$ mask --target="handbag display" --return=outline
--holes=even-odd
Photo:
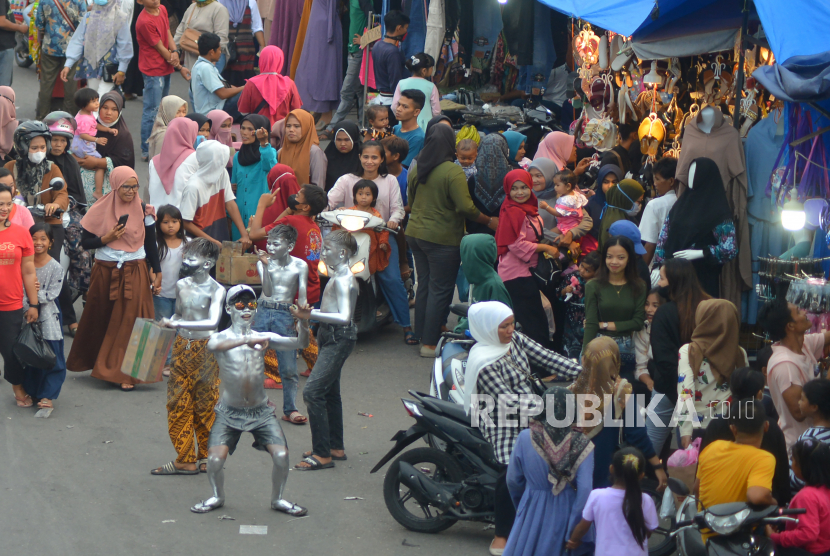
[[[17,338],[13,351],[15,355],[23,366],[28,366],[40,369],[48,370],[54,368],[56,361],[56,356],[50,345],[43,339],[42,330],[39,322],[25,324]]]

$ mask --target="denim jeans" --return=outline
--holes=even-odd
[[[57,341],[51,340],[45,340],[47,344],[51,347],[56,356],[56,365],[50,370],[39,369],[32,367],[25,367],[25,372],[23,381],[23,385],[27,393],[36,399],[44,398],[51,400],[57,399],[65,380],[67,371],[64,354],[64,342],[62,339]]]
[[[317,338],[319,352],[317,360],[304,388],[303,397],[306,404],[311,431],[313,454],[325,458],[331,457],[331,449],[344,450],[342,402],[340,392],[340,379],[343,365],[355,346],[357,337],[357,331],[354,325],[339,326],[322,323],[319,328]]]
[[[435,346],[440,338],[440,330],[449,315],[449,307],[452,301],[460,262],[460,247],[442,245],[408,236],[407,241],[414,257],[418,285],[416,295],[414,330],[416,337],[420,338],[423,345]]]
[[[339,106],[333,116],[328,128],[332,130],[336,124],[346,119],[349,113],[357,102],[358,108],[358,122],[362,122],[364,105],[363,86],[360,82],[360,70],[363,52],[362,50],[355,53],[348,53],[347,69],[341,89],[340,94],[341,98]]]
[[[283,412],[287,416],[296,411],[296,395],[298,387],[299,377],[297,367],[297,350],[275,351],[277,356],[279,371],[283,386]],[[260,332],[271,332],[286,337],[292,337],[296,336],[293,317],[289,312],[287,308],[274,309],[261,307],[257,310],[252,326],[253,330]]]
[[[15,64],[14,53],[14,48],[10,48],[5,50],[0,51],[0,86],[11,86],[13,77],[13,68]]]
[[[164,76],[150,76],[142,74],[144,79],[143,102],[143,110],[141,124],[141,152],[142,156],[148,156],[148,142],[159,107],[162,98],[169,94],[170,84],[170,75]]]
[[[655,407],[654,412],[664,426],[657,426],[647,417],[646,424],[647,433],[655,452],[660,453],[666,440],[672,434],[672,429],[668,426],[670,422],[675,406],[668,396],[664,396]]]
[[[153,300],[155,315],[155,320],[158,321],[164,318],[171,318],[175,313],[176,298],[167,298],[159,296],[153,296]],[[170,366],[172,358],[172,347],[168,353],[166,362],[166,366]]]
[[[399,257],[397,241],[389,241],[390,248],[389,263],[384,270],[376,273],[375,277],[387,303],[389,305],[391,313],[396,323],[405,328],[411,326],[408,299],[408,295],[400,274]]]

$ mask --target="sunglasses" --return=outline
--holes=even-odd
[[[247,304],[243,302],[235,302],[234,307],[238,310],[242,310],[246,308],[246,306],[250,309],[256,309],[257,307],[257,302],[255,301],[251,301],[247,303]]]

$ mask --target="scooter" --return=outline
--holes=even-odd
[[[672,493],[686,498],[677,511],[676,522],[670,531],[663,531],[676,540],[678,555],[683,556],[774,556],[774,544],[765,535],[764,527],[768,524],[797,523],[797,518],[787,517],[806,513],[806,509],[787,509],[770,506],[759,508],[750,506],[744,502],[721,504],[697,511],[698,502],[684,483],[675,478],[669,478],[669,487]],[[700,533],[700,529],[707,529],[719,534],[704,542]]]
[[[44,222],[46,218],[45,209],[45,205],[41,203],[27,206],[22,199],[16,198],[14,202],[29,211],[36,223]],[[66,211],[59,209],[55,210],[52,216],[61,218],[61,223],[64,229],[68,227],[71,221],[70,212],[75,201],[74,198],[70,197],[70,208]],[[65,181],[59,177],[55,177],[50,182],[50,187],[32,195],[35,198],[48,191],[60,191],[66,186]],[[65,248],[61,250],[61,260],[59,261],[65,271],[68,269],[70,261]]]
[[[386,231],[397,236],[397,231],[387,227],[382,219],[362,211],[347,209],[340,209],[321,213],[318,217],[330,225],[337,225],[353,234],[358,246],[356,253],[350,258],[349,263],[353,273],[358,282],[359,292],[353,319],[359,334],[374,330],[392,321],[392,314],[374,277],[370,272],[368,261],[371,242],[371,238],[365,233],[359,232],[370,228],[376,231]]]
[[[466,360],[475,341],[467,329],[463,335],[449,332],[442,333],[436,348],[436,355],[430,381],[430,395],[439,399],[458,404],[463,404],[464,380],[466,369]],[[460,317],[466,317],[469,306],[465,304],[454,304],[450,306],[450,311]]]

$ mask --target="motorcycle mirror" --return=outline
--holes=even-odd
[[[62,177],[54,177],[50,182],[50,188],[54,191],[59,191],[64,188],[66,184]]]
[[[691,493],[685,483],[676,478],[671,478],[671,476],[668,480],[668,486],[672,493],[682,496],[687,496]]]

